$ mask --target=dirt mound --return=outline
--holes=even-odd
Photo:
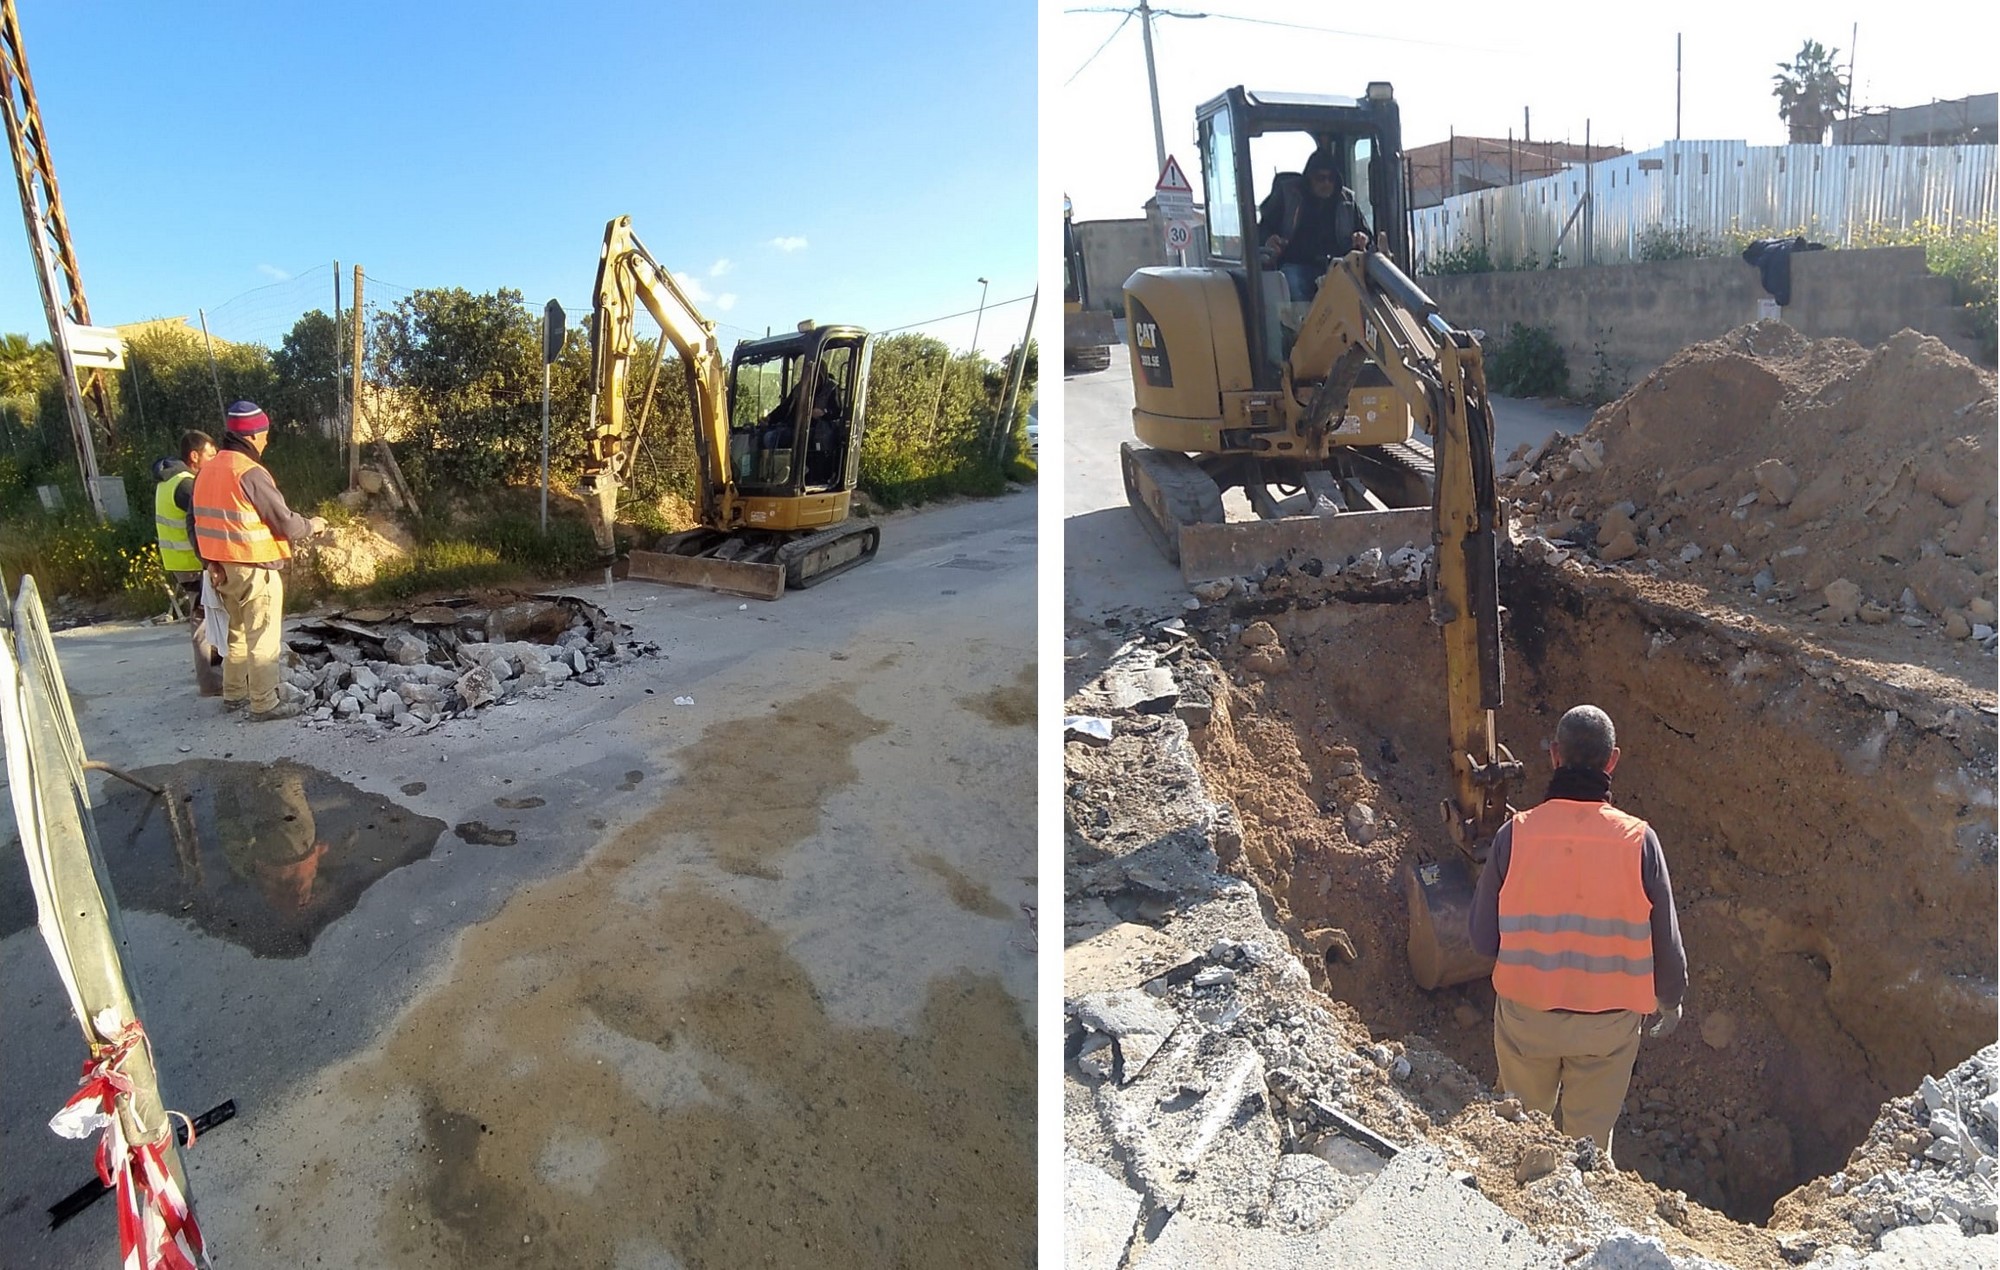
[[[1776,322],[1762,322],[1689,347],[1595,415],[1585,432],[1514,460],[1505,492],[1534,517],[1539,532],[1587,550],[1599,559],[1741,595],[1749,603],[1789,604],[1824,621],[1894,622],[1960,639],[1993,640],[1995,566],[1995,378],[1932,338],[1906,330],[1872,350],[1839,338],[1813,341]]]

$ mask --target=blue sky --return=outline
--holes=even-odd
[[[583,320],[605,221],[623,213],[661,264],[695,279],[724,345],[808,318],[884,330],[978,307],[981,275],[991,280],[979,347],[997,358],[1019,337],[1035,280],[1035,12],[1031,0],[967,6],[909,1],[834,6],[747,0],[726,4],[355,1],[338,5],[18,0],[22,34],[94,323],[105,325],[207,310],[217,336],[274,343],[304,309],[332,307],[332,261],[365,266],[371,306],[421,287],[518,288],[533,307],[552,297]],[[9,210],[0,246],[0,329],[47,337],[25,234]],[[973,315],[922,328],[962,349],[972,342]]]

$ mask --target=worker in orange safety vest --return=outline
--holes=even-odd
[[[252,720],[283,719],[299,714],[304,697],[280,700],[283,603],[282,571],[295,545],[325,531],[322,518],[299,516],[287,506],[272,477],[259,461],[268,443],[270,420],[254,402],[238,401],[228,406],[226,432],[220,451],[196,475],[193,492],[194,543],[230,621],[223,691],[225,709],[248,709]]]
[[[1562,716],[1549,751],[1555,771],[1542,804],[1513,816],[1497,833],[1475,893],[1469,924],[1474,948],[1497,961],[1491,977],[1496,996],[1495,1042],[1500,1088],[1528,1108],[1555,1116],[1565,1135],[1590,1138],[1609,1160],[1613,1127],[1623,1106],[1640,1042],[1642,1015],[1659,1015],[1647,1035],[1664,1038],[1678,1026],[1688,977],[1669,874],[1658,836],[1646,822],[1611,806],[1610,779],[1620,754],[1612,719],[1596,706],[1577,705]]]

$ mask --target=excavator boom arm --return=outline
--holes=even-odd
[[[717,523],[716,501],[726,494],[728,425],[725,363],[711,321],[703,316],[667,270],[660,266],[631,231],[630,217],[619,217],[608,223],[595,285],[592,342],[593,423],[583,482],[595,494],[589,505],[600,549],[611,551],[617,494],[627,475],[625,386],[637,344],[635,326],[638,307],[644,306],[680,357],[693,407],[697,458],[701,468],[698,513],[704,523]]]
[[[1446,653],[1447,701],[1453,764],[1452,795],[1445,812],[1456,845],[1477,861],[1509,814],[1508,791],[1522,768],[1497,740],[1493,715],[1503,698],[1497,565],[1499,519],[1492,418],[1478,342],[1450,324],[1418,286],[1383,255],[1357,251],[1333,263],[1302,326],[1287,367],[1295,392],[1314,389],[1308,425],[1322,428],[1343,405],[1362,360],[1374,361],[1410,406],[1417,424],[1432,440],[1436,469],[1433,514],[1434,571],[1431,582],[1432,620],[1442,628]]]

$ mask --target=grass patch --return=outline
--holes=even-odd
[[[135,616],[165,611],[167,603],[167,581],[159,559],[151,516],[107,524],[96,521],[87,510],[70,510],[56,516],[37,514],[19,517],[0,527],[0,573],[11,584],[23,574],[32,574],[44,599],[52,603],[61,597],[107,601],[120,615]]]
[[[573,521],[552,519],[547,536],[541,533],[539,519],[494,513],[471,524],[423,536],[410,556],[385,567],[372,585],[360,591],[359,598],[370,603],[401,602],[423,593],[505,587],[533,581],[570,577],[599,562],[600,556],[588,527]]]

